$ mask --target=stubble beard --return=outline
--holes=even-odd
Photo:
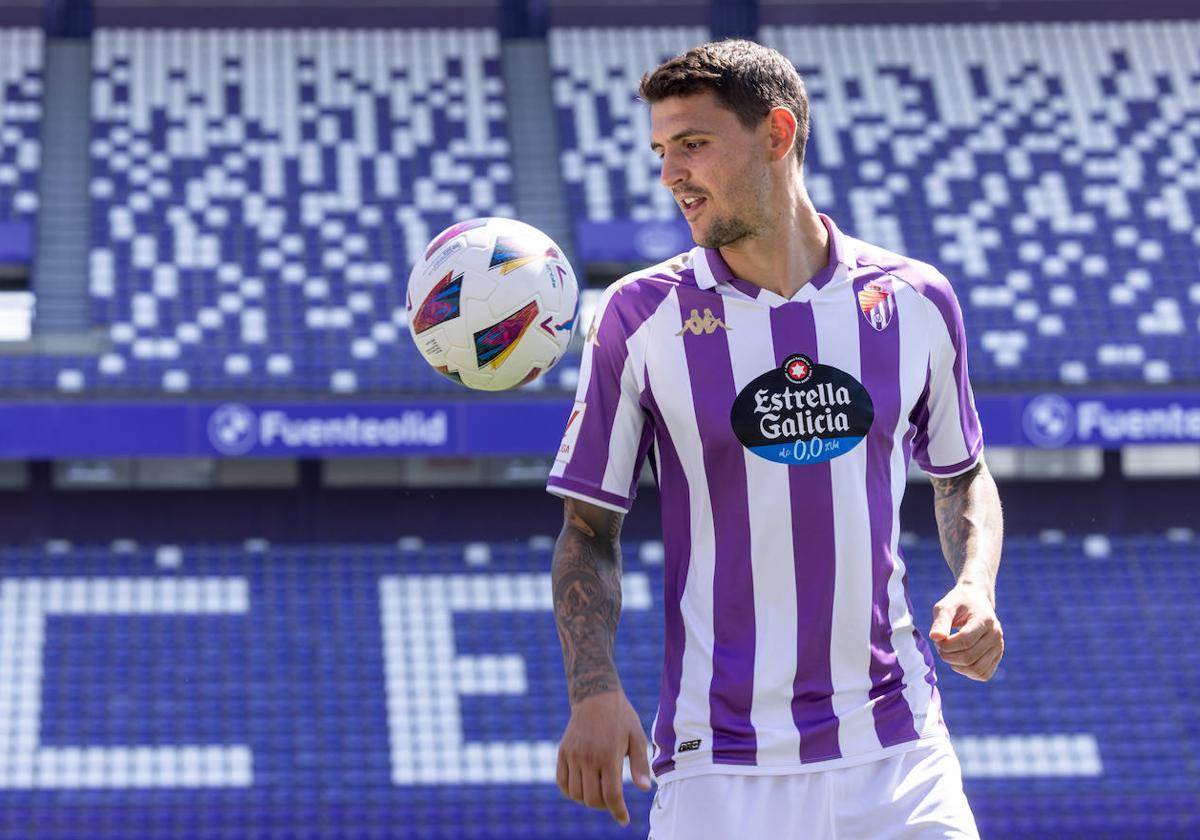
[[[701,246],[710,249],[717,249],[734,244],[754,234],[754,230],[744,219],[738,218],[725,217],[714,219],[708,228],[696,242]]]
[[[761,210],[768,205],[768,186],[764,172],[759,172],[751,168],[745,168],[738,175],[742,187],[731,196],[730,204],[744,209],[737,215],[715,216],[696,243],[706,248],[717,249],[732,245],[759,234],[765,227],[766,220]]]

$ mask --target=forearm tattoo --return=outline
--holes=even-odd
[[[982,462],[973,469],[961,475],[948,478],[933,478],[935,516],[942,548],[947,562],[957,580],[970,580],[993,589],[999,564],[1003,525],[998,493],[994,480]]]
[[[555,546],[552,568],[552,579],[555,619],[562,650],[571,705],[593,695],[618,689],[620,685],[613,657],[613,649],[621,607],[621,560],[619,536],[623,515],[569,499],[566,503],[564,525]]]

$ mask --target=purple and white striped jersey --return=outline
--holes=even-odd
[[[704,773],[793,773],[870,761],[945,734],[931,651],[914,622],[899,539],[899,512],[910,458],[935,477],[964,473],[981,458],[982,436],[968,379],[962,313],[948,281],[932,267],[845,236],[823,215],[830,237],[830,263],[789,300],[734,277],[718,251],[700,248],[622,280],[605,291],[585,345],[577,396],[547,489],[619,511],[628,511],[647,454],[660,489],[664,538],[665,647],[659,706],[652,732],[655,776],[677,778]]]

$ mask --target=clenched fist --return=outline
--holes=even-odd
[[[955,587],[933,607],[933,621],[929,635],[942,659],[956,672],[975,680],[986,681],[993,676],[1003,655],[1004,643],[1002,626],[996,614],[992,598],[989,592],[980,587],[962,584]],[[960,628],[957,633],[951,634],[953,628]]]

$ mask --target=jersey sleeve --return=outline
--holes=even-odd
[[[951,477],[967,471],[978,463],[983,449],[982,431],[968,374],[966,338],[960,305],[948,280],[938,273],[924,290],[929,333],[930,351],[926,387],[912,415],[917,432],[913,440],[913,456],[924,471],[934,477]]]
[[[635,496],[637,483],[653,434],[640,400],[644,383],[644,338],[638,321],[616,297],[621,284],[613,284],[602,297],[584,345],[577,392],[547,485],[548,492],[563,497],[575,497],[615,511],[627,512]]]

